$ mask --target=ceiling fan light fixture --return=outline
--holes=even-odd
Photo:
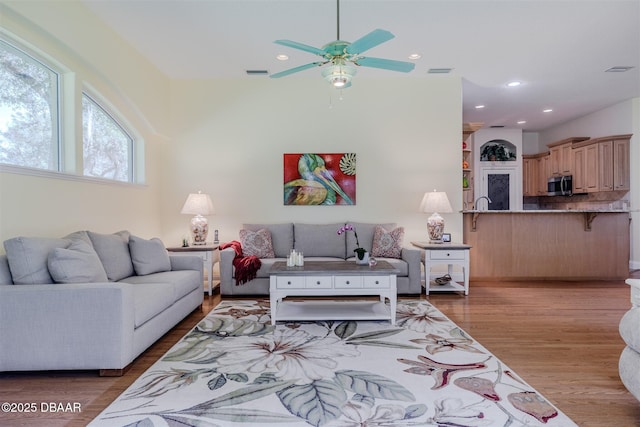
[[[332,85],[337,88],[343,88],[347,87],[350,83],[353,77],[356,73],[355,67],[348,65],[333,65],[326,68],[322,71],[322,75],[324,79]]]

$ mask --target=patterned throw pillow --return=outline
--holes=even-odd
[[[374,234],[371,254],[375,257],[397,258],[401,258],[404,234],[404,227],[398,227],[389,232],[384,228],[380,226],[376,226]]]
[[[270,231],[266,229],[261,229],[257,231],[242,229],[240,232],[240,239],[244,256],[255,256],[259,258],[275,258],[271,235]]]

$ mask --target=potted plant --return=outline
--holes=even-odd
[[[500,144],[488,144],[483,147],[481,154],[481,160],[496,161],[504,161],[515,160],[515,156],[511,153],[507,151],[504,145]]]

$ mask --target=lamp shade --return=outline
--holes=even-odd
[[[448,213],[452,212],[452,208],[448,199],[446,192],[438,192],[435,190],[432,192],[426,192],[424,196],[420,205],[420,212],[428,213],[432,213],[436,212],[441,213]]]
[[[181,211],[181,214],[202,215],[213,215],[215,211],[212,201],[209,195],[200,192],[196,193],[190,193]]]

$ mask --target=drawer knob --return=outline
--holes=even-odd
[[[291,283],[291,281],[289,281],[286,283],[290,285]]]
[[[322,282],[318,281],[316,283],[317,285],[321,285],[319,284]]]
[[[376,279],[375,284],[379,284],[379,281],[377,280]]]
[[[350,281],[346,281],[346,284],[350,284]]]

